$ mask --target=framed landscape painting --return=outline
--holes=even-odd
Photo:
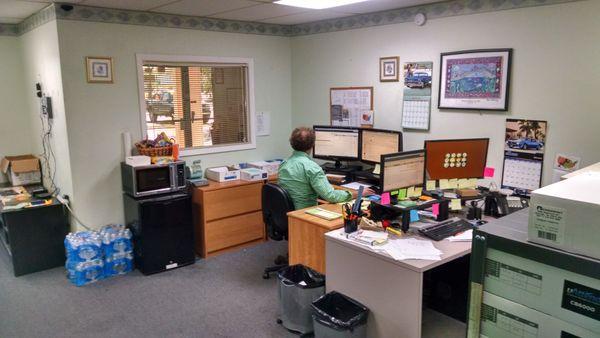
[[[440,81],[438,101],[438,109],[452,109],[493,110],[504,111],[508,110],[508,100],[512,49],[483,49],[445,53],[441,53]]]

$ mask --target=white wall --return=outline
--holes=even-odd
[[[0,37],[0,77],[0,103],[0,144],[0,158],[9,155],[18,155],[30,153],[32,149],[31,129],[29,123],[29,117],[26,108],[25,102],[27,94],[34,95],[33,86],[29,92],[25,90],[22,73],[22,65],[17,37]],[[5,175],[0,174],[0,183],[7,181]]]
[[[291,50],[289,38],[240,34],[222,33],[180,29],[70,21],[58,21],[62,71],[63,75],[74,189],[73,196],[75,209],[81,219],[96,228],[110,222],[123,222],[123,216],[119,163],[122,159],[121,132],[130,131],[134,141],[141,139],[140,113],[135,53],[242,57],[253,58],[255,66],[255,105],[257,111],[271,111],[272,128],[270,137],[257,137],[257,149],[251,150],[185,158],[190,161],[200,157],[204,167],[286,156],[289,152],[288,139],[291,123]],[[86,84],[84,56],[111,56],[114,60],[114,84]]]
[[[600,1],[587,1],[432,20],[421,27],[408,23],[292,38],[292,126],[329,123],[329,88],[336,86],[374,86],[375,127],[401,130],[402,83],[380,83],[378,79],[378,57],[399,56],[401,63],[409,61],[434,61],[432,106],[437,107],[440,53],[461,50],[487,48],[514,48],[509,112],[484,112],[442,111],[432,107],[430,132],[404,132],[405,150],[422,148],[424,139],[437,139],[467,137],[491,137],[488,164],[496,168],[495,180],[499,181],[501,176],[504,124],[506,117],[548,120],[546,158],[544,168],[544,184],[551,183],[552,160],[556,152],[582,156],[585,165],[599,161],[600,127],[600,25]]]
[[[26,107],[30,123],[32,147],[35,154],[43,153],[41,140],[42,130],[42,124],[40,118],[40,100],[34,94],[35,83],[41,83],[43,92],[52,99],[53,113],[54,117],[52,121],[53,129],[51,143],[56,158],[55,175],[55,181],[61,193],[71,195],[73,191],[68,139],[66,123],[58,41],[57,22],[51,21],[36,28],[22,35],[19,39],[23,70],[22,77],[24,84],[22,91],[25,95]],[[45,178],[45,185],[49,188],[49,180]]]

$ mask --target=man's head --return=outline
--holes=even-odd
[[[315,141],[315,132],[311,128],[305,127],[301,127],[294,129],[290,137],[290,145],[294,150],[299,151],[307,152],[314,147]]]

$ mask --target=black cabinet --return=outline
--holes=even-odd
[[[144,274],[151,274],[190,264],[195,263],[194,246],[194,239],[191,195],[181,193],[152,198],[135,199],[124,193],[125,216],[127,227],[133,232],[134,252],[136,267]]]
[[[68,216],[63,205],[56,201],[50,205],[14,210],[0,210],[0,245],[8,255],[15,277],[64,265],[65,259],[64,239],[69,231]]]

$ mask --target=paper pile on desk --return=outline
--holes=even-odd
[[[442,251],[439,250],[433,245],[431,241],[412,238],[400,239],[389,240],[387,244],[382,247],[383,250],[396,260],[418,259],[431,260],[441,260]]]
[[[446,239],[451,242],[471,242],[473,234],[473,230],[472,229],[458,234],[454,236],[447,237]]]
[[[366,188],[370,188],[372,185],[355,182],[351,182],[353,183],[348,183],[341,186],[348,189],[357,190],[362,186],[366,189]]]

